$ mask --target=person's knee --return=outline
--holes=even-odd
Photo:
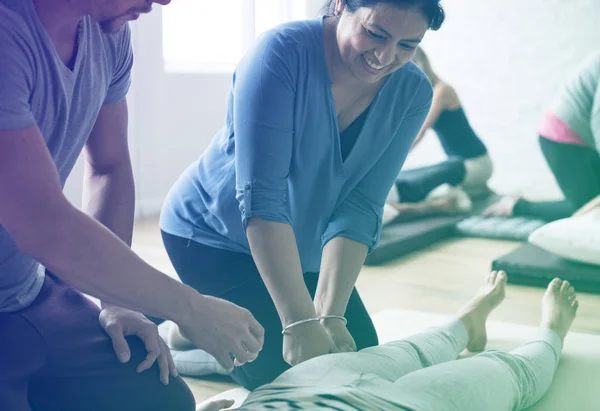
[[[127,410],[159,411],[163,410],[176,411],[195,411],[195,400],[192,392],[181,377],[174,378],[170,377],[168,386],[163,385],[159,380],[143,381],[138,382],[143,389],[138,391],[132,388],[129,394],[130,398],[127,402],[129,404]],[[131,395],[137,391],[136,395]],[[138,397],[137,400],[132,397]]]
[[[135,374],[132,378],[122,381],[122,386],[115,388],[125,395],[134,396],[142,396],[146,398],[138,400],[138,402],[145,404],[138,409],[145,410],[195,411],[195,401],[192,392],[182,378],[169,376],[169,384],[165,386],[160,380],[160,372],[157,362],[150,369],[140,374]],[[126,337],[132,353],[128,366],[133,367],[142,362],[147,354],[142,342],[136,337]],[[130,402],[134,403],[135,399]],[[135,372],[132,368],[132,373]]]
[[[246,389],[253,390],[263,385],[270,383],[278,377],[284,372],[290,368],[290,365],[284,360],[282,352],[282,340],[274,337],[269,339],[265,339],[265,343],[259,355],[255,361],[247,363],[240,367],[235,367],[231,376],[235,381]]]
[[[355,342],[357,346],[357,350],[359,350],[370,347],[378,346],[379,342],[377,334],[374,328],[372,329],[367,328],[357,337],[355,337]]]
[[[363,320],[359,327],[354,326],[350,331],[352,336],[354,339],[358,350],[379,345],[379,342],[376,330],[370,318]]]
[[[171,377],[170,382],[168,386],[168,390],[158,398],[156,399],[158,404],[163,404],[162,408],[157,405],[156,410],[183,411],[195,411],[195,400],[191,391],[181,377],[175,378]]]
[[[266,358],[266,356],[261,359],[258,359],[251,363],[246,364],[240,367],[236,367],[231,375],[234,380],[245,388],[252,391],[261,386],[272,382],[285,371],[290,367],[282,358]]]

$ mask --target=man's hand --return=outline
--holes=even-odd
[[[315,321],[301,324],[288,329],[284,334],[283,343],[283,357],[286,362],[293,366],[315,357],[331,353],[339,352],[335,344],[324,328],[320,323]]]
[[[182,335],[196,346],[214,356],[221,365],[228,371],[232,371],[234,366],[240,366],[247,362],[251,362],[256,359],[264,343],[264,329],[256,320],[249,311],[223,299],[197,294],[192,301],[193,315],[182,324],[181,320],[178,325]]]
[[[333,341],[340,352],[356,352],[357,350],[356,344],[352,336],[348,330],[344,322],[340,319],[334,318],[322,320],[322,324],[326,331]]]
[[[160,372],[160,378],[163,384],[167,385],[169,381],[169,374],[174,377],[178,376],[174,363],[167,345],[159,335],[157,326],[140,313],[119,307],[115,306],[109,306],[101,311],[99,318],[101,326],[105,330],[112,340],[114,349],[119,359],[122,363],[128,362],[131,357],[131,353],[125,337],[134,335],[140,338],[144,343],[148,353],[145,360],[137,367],[137,372],[140,373],[152,367],[157,360]]]

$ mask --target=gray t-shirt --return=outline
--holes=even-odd
[[[552,110],[555,115],[569,126],[588,146],[600,151],[600,49],[587,57],[570,77],[565,85],[553,100]]]
[[[103,33],[99,25],[87,16],[83,19],[79,36],[79,44],[73,70],[69,69],[60,59],[37,15],[32,0],[0,0],[0,130],[16,130],[38,125],[58,171],[63,186],[90,134],[102,105],[114,103],[124,98],[130,86],[130,73],[133,62],[130,40],[130,32],[128,26],[114,34]],[[40,264],[29,256],[21,252],[9,234],[0,225],[0,312],[15,311],[26,307],[33,302],[40,290],[44,279],[44,271]]]

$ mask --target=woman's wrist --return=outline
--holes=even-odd
[[[315,311],[317,316],[326,316],[330,315],[343,316],[346,310],[346,304],[338,302],[333,296],[325,296],[320,297],[316,295],[314,303]]]
[[[308,326],[310,324],[319,323],[324,326],[326,321],[335,321],[344,326],[347,324],[347,320],[344,316],[336,315],[324,315],[320,316],[312,317],[297,321],[289,324],[283,327],[282,334],[284,335],[287,333],[291,332],[304,326]]]
[[[304,304],[301,306],[287,306],[280,311],[280,319],[283,328],[293,323],[311,318],[317,317],[313,304]]]

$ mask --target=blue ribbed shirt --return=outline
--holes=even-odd
[[[342,236],[364,244],[372,250],[378,242],[384,203],[411,146],[430,108],[433,90],[426,76],[411,62],[389,76],[372,103],[356,142],[346,158],[342,158],[338,123],[325,56],[323,17],[312,20],[288,23],[262,35],[236,68],[228,96],[226,124],[214,137],[206,151],[180,177],[171,190],[163,206],[160,223],[162,231],[217,248],[250,254],[245,228],[250,217],[292,225],[295,234],[303,272],[318,272],[323,246],[334,237]]]

